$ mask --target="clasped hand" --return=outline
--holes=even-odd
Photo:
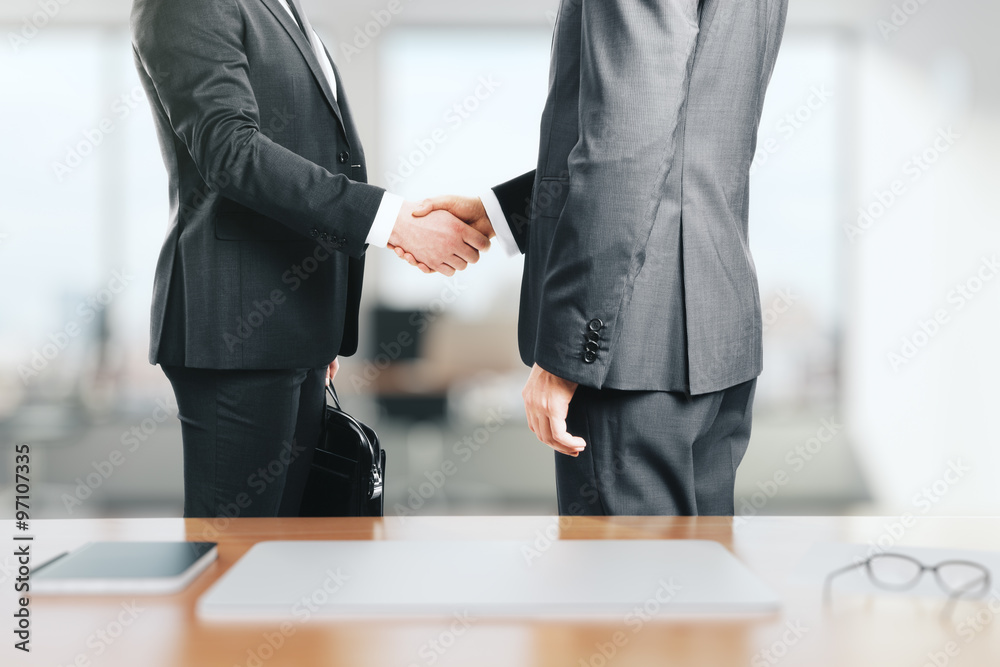
[[[440,273],[449,277],[477,262],[480,254],[490,248],[490,240],[495,234],[482,202],[477,198],[453,196],[444,196],[424,201],[420,205],[409,203],[404,205],[388,245],[398,256],[425,273]]]
[[[491,236],[483,233],[461,214],[469,212],[458,206],[455,211],[445,206],[437,206],[433,203],[440,200],[429,200],[419,205],[410,202],[404,203],[387,246],[395,251],[397,255],[427,273],[440,273],[447,276],[451,276],[477,262],[481,253],[489,249]]]

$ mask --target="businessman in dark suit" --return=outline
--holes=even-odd
[[[533,369],[523,394],[530,427],[540,440],[556,449],[559,508],[562,514],[733,514],[735,473],[749,442],[755,382],[762,369],[761,316],[755,269],[748,244],[749,172],[765,93],[783,33],[788,0],[563,0],[555,29],[549,94],[542,120],[538,169],[475,198],[445,197],[432,200],[420,211],[449,210],[499,241],[511,254],[525,253],[519,325],[521,359]],[[397,253],[420,266],[403,246]]]
[[[353,355],[358,346],[358,315],[366,246],[404,245],[430,267],[449,275],[476,261],[489,240],[445,211],[434,219],[413,217],[414,205],[366,183],[365,157],[338,71],[297,0],[135,0],[131,20],[135,63],[152,108],[169,181],[170,223],[156,270],[152,309],[150,362],[161,365],[176,393],[184,441],[185,516],[296,516],[320,428],[326,382],[336,373],[338,355]]]

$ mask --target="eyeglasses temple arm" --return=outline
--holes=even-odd
[[[833,580],[841,575],[864,566],[866,565],[867,561],[864,561],[859,563],[855,563],[836,570],[828,575],[825,580],[823,594],[823,600],[825,604],[829,604]]]
[[[984,590],[984,594],[988,592],[992,581],[991,573],[985,569],[983,576],[964,587],[949,593],[949,598],[942,611],[942,618],[946,620],[950,618],[953,610],[958,601],[970,590],[974,589],[981,586]]]

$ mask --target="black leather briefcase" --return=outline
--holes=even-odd
[[[342,410],[337,394],[331,385],[327,389],[334,404],[325,406],[323,433],[315,452],[300,511],[302,517],[383,517],[383,484],[387,454],[381,448],[377,434],[369,427]]]

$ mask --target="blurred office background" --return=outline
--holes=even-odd
[[[758,389],[753,440],[739,475],[737,510],[741,515],[805,513],[999,513],[1000,289],[997,160],[1000,150],[999,5],[991,0],[791,0],[785,41],[768,96],[753,173],[751,234],[765,314],[766,368]],[[166,182],[148,107],[134,73],[127,26],[129,0],[6,0],[0,7],[0,384],[0,517],[13,514],[13,444],[31,443],[33,517],[179,515],[182,506],[180,434],[169,384],[146,360],[151,277],[167,219]],[[344,361],[338,384],[348,408],[377,428],[389,453],[388,514],[555,513],[553,457],[526,428],[519,392],[527,373],[516,353],[515,333],[520,262],[496,250],[456,279],[423,276],[380,249],[369,253],[362,354]],[[412,199],[447,192],[475,193],[534,166],[556,0],[461,1],[457,0],[302,0],[335,55],[366,143],[372,181]]]

